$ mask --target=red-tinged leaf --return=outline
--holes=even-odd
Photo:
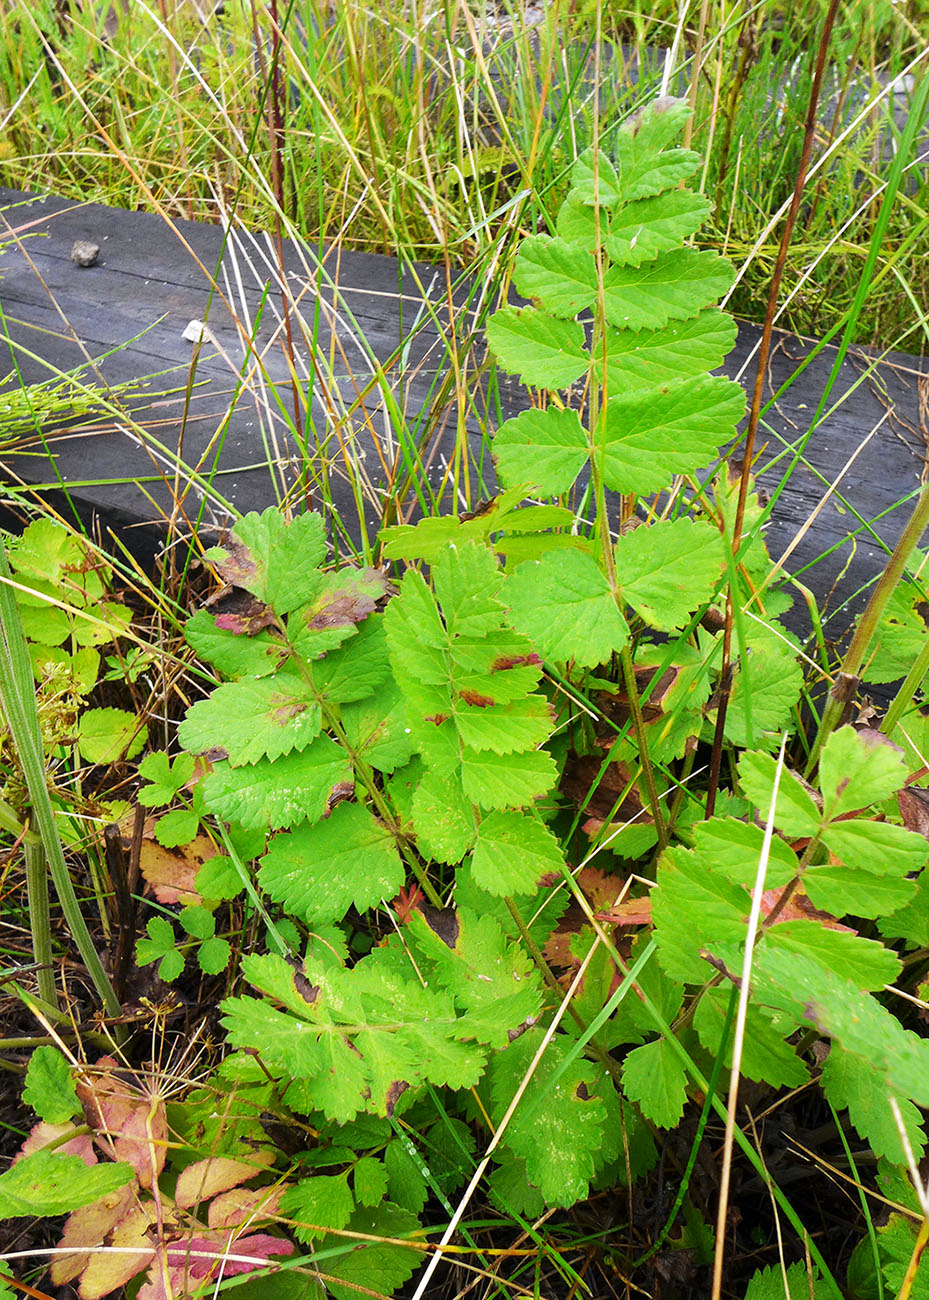
[[[58,1140],[75,1127],[73,1123],[53,1124],[45,1121],[41,1121],[34,1126],[14,1159],[13,1163],[24,1158]],[[65,1154],[78,1156],[88,1167],[97,1164],[97,1157],[93,1147],[92,1135],[83,1133],[55,1149]]]
[[[778,914],[773,924],[801,919],[817,921],[826,928],[857,935],[857,930],[840,922],[832,915],[814,907],[807,895],[798,888]],[[784,891],[781,887],[765,890],[762,895],[761,911],[764,918],[768,917],[778,903]]]
[[[208,1223],[210,1228],[216,1230],[254,1224],[262,1219],[275,1217],[279,1213],[280,1203],[286,1189],[284,1185],[255,1188],[236,1187],[218,1195],[211,1201],[208,1212]]]
[[[898,806],[905,828],[929,839],[929,790],[914,786],[907,786],[898,791],[897,796]]]
[[[572,752],[568,757],[561,783],[562,792],[580,809],[597,822],[617,821],[628,822],[634,819],[641,825],[651,824],[653,818],[645,812],[643,803],[634,784],[630,785],[631,774],[622,763],[615,761],[608,764],[602,774],[603,758],[600,754],[578,756]]]
[[[141,1188],[150,1188],[163,1169],[167,1147],[167,1124],[163,1096],[147,1089],[134,1089],[116,1075],[119,1065],[114,1058],[104,1056],[77,1081],[77,1090],[88,1122],[96,1131],[97,1141],[116,1161],[129,1163],[135,1171]]]
[[[195,886],[196,875],[205,863],[216,856],[216,847],[207,836],[201,834],[183,848],[165,848],[153,839],[143,839],[139,862],[141,873],[152,889],[159,902],[169,905],[197,906],[203,901]]]
[[[123,1286],[147,1267],[152,1261],[154,1254],[149,1233],[155,1216],[154,1208],[150,1202],[146,1207],[135,1202],[107,1236],[104,1244],[114,1249],[92,1251],[88,1262],[82,1273],[79,1289],[80,1300],[100,1300]]]
[[[175,1194],[175,1201],[180,1207],[187,1208],[210,1199],[219,1192],[225,1192],[254,1177],[274,1162],[275,1152],[270,1148],[259,1148],[252,1159],[246,1161],[220,1157],[211,1157],[195,1162],[184,1169],[178,1177]]]
[[[232,586],[226,586],[207,600],[205,604],[215,618],[215,624],[218,629],[250,637],[275,624],[277,620],[270,606],[250,593]]]
[[[348,627],[361,621],[374,610],[377,604],[387,593],[388,583],[386,575],[372,567],[360,570],[344,569],[324,577],[322,589],[301,615],[306,627],[312,631]]]
[[[67,1253],[58,1254],[53,1258],[50,1269],[52,1281],[59,1286],[71,1281],[81,1273],[90,1261],[90,1250],[104,1242],[108,1234],[130,1211],[136,1200],[138,1190],[135,1184],[130,1183],[71,1213],[66,1222],[58,1247]]]
[[[266,1233],[257,1233],[235,1239],[230,1233],[204,1233],[160,1246],[147,1278],[138,1292],[136,1300],[178,1300],[199,1290],[205,1281],[219,1276],[228,1277],[246,1273],[265,1267],[271,1256],[288,1256],[294,1253],[293,1243]]]

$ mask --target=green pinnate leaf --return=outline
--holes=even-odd
[[[709,215],[712,206],[703,196],[684,190],[669,193],[628,203],[612,216],[604,242],[607,253],[614,262],[634,266],[653,259],[659,254],[678,247],[696,231]]]
[[[586,1197],[597,1167],[599,1154],[604,1142],[607,1107],[596,1094],[600,1073],[593,1064],[582,1059],[569,1060],[570,1047],[567,1039],[555,1037],[548,1045],[528,1083],[504,1134],[503,1144],[525,1163],[530,1182],[538,1187],[548,1206],[567,1206]],[[491,1075],[492,1114],[495,1122],[499,1122],[528,1071],[541,1040],[541,1030],[533,1029],[524,1034],[495,1058]]]
[[[362,911],[394,896],[403,884],[404,870],[392,833],[361,804],[340,803],[328,818],[273,838],[258,872],[259,885],[277,902],[311,925],[341,920],[352,905]]]
[[[571,196],[588,206],[613,207],[621,197],[617,172],[607,155],[601,150],[595,151],[590,147],[579,156],[572,167],[571,176]]]
[[[658,520],[653,526],[634,529],[620,537],[615,548],[617,582],[625,599],[647,623],[661,631],[668,631],[685,625],[694,611],[711,598],[725,563],[719,530],[710,523],[681,518],[676,520]]]
[[[745,1034],[740,1057],[740,1072],[743,1077],[775,1087],[800,1087],[809,1080],[807,1069],[790,1044],[783,1040],[791,1025],[779,1031],[754,1003],[748,1003]],[[731,992],[723,987],[706,990],[698,1005],[694,1017],[694,1027],[704,1047],[714,1058],[720,1053],[730,1002]],[[732,1028],[731,1024],[724,1059],[724,1068],[732,1068]]]
[[[42,1045],[34,1048],[27,1067],[23,1100],[34,1109],[40,1119],[52,1124],[62,1124],[80,1112],[81,1107],[74,1082],[67,1061],[58,1049],[49,1045]]]
[[[495,811],[483,818],[478,831],[472,864],[473,883],[490,894],[504,897],[516,894],[535,894],[541,877],[550,872],[560,872],[564,865],[564,858],[557,840],[543,823],[533,816],[513,811]]]
[[[502,483],[523,484],[534,486],[541,495],[558,496],[568,492],[587,461],[589,453],[588,437],[575,410],[550,407],[542,410],[525,411],[501,425],[494,438],[493,451]]]
[[[348,1184],[348,1174],[336,1175],[315,1174],[287,1188],[281,1199],[280,1211],[292,1221],[294,1233],[302,1243],[309,1245],[328,1229],[341,1230],[348,1225],[355,1207],[354,1198]]]
[[[774,821],[777,827],[788,835],[796,837],[811,837],[818,833],[821,815],[815,800],[795,774],[785,767],[780,774]],[[764,753],[750,752],[741,755],[738,765],[740,784],[743,792],[764,818],[768,816],[777,768],[774,758]]]
[[[426,771],[414,792],[411,809],[418,845],[423,855],[448,864],[459,863],[472,846],[476,834],[474,811],[470,801],[466,799],[458,782],[450,779],[448,774],[437,768]]]
[[[614,265],[604,276],[604,307],[607,321],[617,329],[642,330],[660,328],[675,320],[686,321],[705,308],[714,304],[731,285],[735,274],[731,264],[714,252],[677,249],[660,255],[639,266]]]
[[[214,666],[223,676],[233,679],[247,676],[262,677],[276,671],[290,655],[289,648],[277,637],[273,636],[266,630],[260,630],[254,635],[247,635],[217,625],[216,618],[203,608],[197,611],[185,624],[185,638],[199,658]]]
[[[136,1175],[131,1165],[124,1163],[109,1163],[88,1167],[80,1156],[40,1150],[18,1161],[0,1175],[0,1214],[4,1219],[46,1217],[66,1214],[100,1199],[133,1181]]]
[[[907,1157],[890,1103],[891,1096],[896,1100],[899,1114],[911,1149],[917,1161],[921,1159],[926,1146],[926,1137],[919,1110],[907,1096],[890,1090],[881,1070],[875,1068],[870,1057],[833,1048],[823,1065],[821,1083],[825,1095],[837,1110],[847,1109],[852,1123],[878,1157],[884,1157],[898,1164],[905,1163]]]
[[[353,774],[343,749],[327,736],[320,736],[302,751],[294,751],[273,761],[262,759],[250,766],[234,768],[227,762],[219,762],[202,784],[209,809],[218,816],[237,823],[247,830],[269,828],[273,830],[292,827],[303,821],[317,822],[327,810],[331,797],[353,785]]]
[[[579,322],[562,320],[532,307],[524,308],[504,307],[488,320],[487,337],[491,350],[506,371],[520,375],[526,384],[536,387],[556,390],[570,387],[586,370],[590,361],[585,346],[584,328]]]
[[[619,196],[627,202],[659,194],[676,186],[700,167],[700,156],[688,149],[666,147],[678,136],[691,113],[689,105],[684,101],[663,97],[647,105],[624,125],[616,137],[616,159],[619,176]]]
[[[272,761],[293,750],[302,751],[319,735],[321,724],[320,706],[307,682],[296,672],[281,671],[273,676],[254,680],[244,680],[219,686],[208,699],[196,702],[188,711],[178,730],[179,741],[189,753],[204,753],[215,750],[222,750],[233,766],[252,764],[263,758]]]
[[[642,388],[652,388],[689,377],[697,377],[717,368],[736,342],[736,324],[730,316],[714,308],[707,308],[686,321],[673,321],[661,329],[605,329],[604,351],[599,351],[593,360],[603,381],[604,373],[609,393],[623,395]]]
[[[139,764],[138,773],[148,784],[140,789],[137,796],[139,802],[145,807],[157,807],[169,804],[183,787],[192,779],[195,767],[195,759],[187,754],[181,754],[172,762],[165,752],[151,752]]]
[[[765,944],[806,955],[823,964],[840,976],[850,979],[861,989],[879,990],[894,982],[902,968],[899,958],[882,944],[846,930],[827,927],[817,920],[803,918],[779,922],[768,930],[765,937]]]
[[[540,979],[531,960],[519,943],[510,942],[492,915],[479,915],[464,907],[439,910],[423,903],[411,915],[409,929],[411,941],[431,969],[430,982],[452,996],[457,1007],[464,1013],[460,1026],[467,1035],[496,1048],[504,1048],[514,1034],[528,1023],[534,1023],[541,1009],[542,995]]]
[[[514,269],[514,285],[522,297],[538,299],[542,307],[556,317],[572,318],[592,305],[597,295],[596,265],[590,253],[557,237],[538,235],[522,240]]]
[[[703,983],[710,975],[711,969],[700,955],[704,948],[712,952],[722,947],[728,949],[743,942],[751,901],[746,889],[731,882],[700,854],[674,847],[662,854],[658,870],[657,887],[651,894],[652,915],[660,962],[670,976],[683,983]]]
[[[602,454],[603,475],[607,486],[621,492],[651,493],[665,486],[673,475],[693,472],[713,459],[720,445],[730,438],[745,409],[745,395],[740,385],[719,377],[705,377],[694,380],[679,380],[647,392],[639,391],[611,398],[607,405],[605,445]]]
[[[325,524],[321,516],[315,513],[301,514],[288,523],[278,508],[272,506],[261,514],[251,513],[237,521],[228,541],[206,553],[205,559],[212,564],[226,583],[247,590],[271,607],[277,616],[284,616],[313,597],[320,583],[319,565],[323,562],[326,552]]]
[[[500,755],[493,752],[464,749],[461,755],[461,781],[465,795],[475,804],[486,810],[526,807],[549,791],[555,783],[557,771],[552,755],[539,750]]]
[[[823,799],[823,817],[829,819],[886,800],[903,785],[907,774],[902,752],[876,731],[860,732],[847,725],[833,732],[827,741],[820,756],[819,783]]]
[[[687,1075],[679,1056],[665,1038],[661,1038],[628,1051],[623,1063],[623,1086],[626,1097],[637,1104],[645,1117],[661,1128],[672,1128],[680,1121],[686,1100]]]
[[[521,565],[508,577],[505,592],[514,626],[528,637],[546,659],[557,662],[572,660],[580,666],[594,666],[606,661],[626,643],[628,628],[608,582],[593,557],[581,551],[572,549],[547,552],[538,560]]]

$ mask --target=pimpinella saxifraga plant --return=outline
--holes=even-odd
[[[759,502],[750,499],[739,555],[730,554],[735,498],[727,476],[703,473],[732,439],[745,405],[740,386],[710,374],[734,342],[734,323],[714,305],[733,277],[724,259],[683,246],[708,213],[706,200],[684,187],[699,159],[674,143],[687,116],[683,105],[660,100],[617,134],[614,150],[580,157],[554,233],[523,240],[514,281],[531,306],[501,308],[487,328],[492,353],[533,390],[533,407],[499,428],[492,444],[503,491],[477,513],[384,530],[380,555],[397,568],[327,570],[324,522],[317,516],[247,515],[207,558],[227,588],[188,624],[189,645],[224,681],[187,712],[178,739],[211,766],[201,785],[202,808],[220,824],[236,870],[203,868],[240,884],[273,949],[242,958],[243,990],[222,1003],[230,1054],[216,1083],[261,1091],[261,1107],[293,1118],[316,1136],[281,1207],[309,1248],[329,1251],[339,1232],[408,1235],[431,1195],[447,1209],[489,1145],[488,1195],[507,1214],[526,1217],[649,1174],[666,1131],[724,1099],[733,996],[775,779],[779,781],[741,1071],[771,1093],[815,1083],[889,1168],[904,1160],[889,1101],[895,1097],[912,1147],[925,1147],[919,1107],[929,1105],[929,1046],[883,990],[901,976],[901,954],[926,948],[925,838],[911,829],[919,737],[900,749],[846,726],[825,742],[814,782],[805,782],[771,758],[805,688],[798,644],[779,620],[788,600],[769,590]],[[733,782],[706,819],[698,758],[716,729],[721,651],[713,604],[729,589],[737,612],[736,660],[724,728]],[[920,629],[906,600],[871,658],[875,681]],[[692,1230],[702,1211],[684,1176],[664,1234],[679,1210]],[[254,875],[234,846],[267,835]],[[389,1278],[398,1286],[416,1264],[412,1256]],[[827,1294],[836,1286],[813,1244]]]

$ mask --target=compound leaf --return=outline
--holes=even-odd
[[[263,758],[274,760],[294,750],[302,751],[320,734],[321,709],[310,687],[298,673],[282,671],[272,676],[254,680],[247,679],[218,686],[209,698],[195,703],[188,711],[178,730],[179,741],[189,753],[198,754],[221,749],[234,767],[252,764]]]
[[[352,905],[360,912],[396,895],[404,881],[404,868],[391,832],[374,818],[363,804],[341,803],[327,819],[273,838],[257,875],[262,888],[289,911],[311,925],[341,921]]]
[[[607,321],[618,329],[642,330],[664,327],[672,320],[686,320],[717,301],[730,286],[734,277],[732,265],[714,252],[677,249],[660,255],[640,266],[613,266],[604,277],[604,305]]]
[[[248,767],[233,768],[228,762],[218,762],[203,783],[205,800],[211,811],[225,820],[236,822],[247,830],[269,827],[273,830],[292,827],[303,821],[317,822],[326,812],[331,798],[341,788],[351,788],[353,781],[352,769],[342,748],[326,735],[319,737],[304,750],[291,752],[273,761],[262,759]]]
[[[493,438],[493,453],[502,482],[509,484],[523,483],[534,486],[544,496],[558,496],[568,492],[588,459],[588,439],[575,410],[549,407],[543,410],[527,410],[502,424]]]
[[[651,526],[633,529],[619,538],[615,547],[617,581],[625,599],[647,623],[661,631],[668,631],[685,625],[692,612],[710,599],[723,568],[724,561],[719,530],[710,523],[681,518],[676,520],[660,520]]]
[[[522,563],[507,579],[505,593],[514,626],[530,638],[544,658],[557,662],[572,660],[580,666],[594,666],[606,661],[626,643],[628,628],[608,582],[593,557],[578,549],[548,551],[539,560]]]
[[[474,884],[491,894],[504,897],[516,894],[534,894],[542,877],[550,872],[560,872],[564,864],[563,855],[556,839],[542,822],[530,815],[515,811],[494,811],[481,820],[471,866]]]
[[[537,298],[544,309],[554,316],[572,318],[592,305],[597,295],[596,265],[589,253],[556,236],[536,235],[522,240],[514,269],[514,284],[519,294],[526,298]]]
[[[585,336],[583,327],[579,322],[562,320],[532,307],[521,309],[505,307],[490,318],[487,325],[487,336],[490,347],[504,369],[521,376],[527,385],[554,390],[570,387],[588,367],[589,357],[584,346]]]
[[[647,494],[662,489],[673,475],[691,473],[712,459],[721,443],[728,441],[744,411],[746,397],[740,385],[721,377],[704,377],[699,379],[674,381],[659,388],[611,398],[607,404],[606,443],[602,454],[605,485],[618,491]]]

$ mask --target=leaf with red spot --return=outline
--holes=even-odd
[[[205,554],[205,560],[213,566],[222,579],[233,587],[242,588],[270,606],[279,618],[312,599],[322,579],[318,569],[326,554],[325,526],[321,516],[314,514],[299,515],[289,524],[279,508],[273,507],[260,514],[251,513],[238,520],[228,539]]]

